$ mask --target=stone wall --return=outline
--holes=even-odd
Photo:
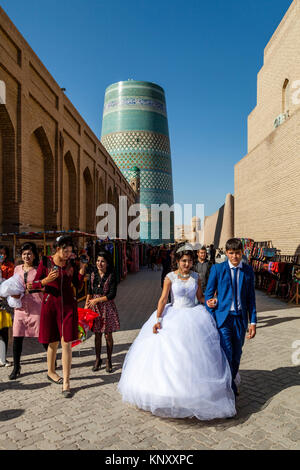
[[[217,248],[225,248],[226,241],[234,236],[234,199],[231,194],[227,194],[226,197],[225,202],[215,213],[210,216],[205,216],[204,227],[204,244],[207,245],[213,244]]]
[[[235,167],[235,236],[252,238],[256,241],[271,241],[275,247],[281,250],[282,254],[300,254],[300,98],[300,87],[296,82],[300,80],[300,0],[295,0],[290,7],[265,49],[264,54],[264,65],[258,74],[257,91],[257,105],[248,118],[248,153]],[[274,127],[274,121],[281,113],[283,117],[281,125]]]

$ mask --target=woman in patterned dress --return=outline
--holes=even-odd
[[[112,373],[112,364],[113,338],[112,333],[120,329],[119,316],[113,299],[115,298],[117,290],[117,284],[115,276],[113,272],[113,265],[108,252],[104,251],[98,254],[96,263],[96,267],[91,274],[85,308],[89,308],[99,314],[99,317],[95,319],[92,330],[95,334],[95,341],[96,359],[95,364],[92,369],[95,372],[99,370],[102,362],[101,357],[101,351],[102,333],[104,333],[106,341],[107,352],[106,371]]]

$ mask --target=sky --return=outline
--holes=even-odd
[[[66,88],[66,94],[96,135],[101,138],[102,117],[105,88],[118,81],[130,79],[150,81],[158,84],[164,88],[166,96],[173,173],[174,201],[180,204],[204,204],[205,215],[211,215],[223,204],[227,193],[234,193],[234,165],[247,154],[247,116],[256,105],[257,74],[263,64],[264,49],[293,0],[290,0],[96,0],[0,0],[0,4],[59,85]]]

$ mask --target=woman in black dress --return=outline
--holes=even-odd
[[[94,372],[99,370],[102,362],[101,357],[101,352],[102,334],[105,333],[107,352],[106,371],[110,373],[112,369],[113,338],[112,333],[120,329],[119,316],[113,299],[115,298],[117,290],[117,285],[116,278],[113,272],[113,266],[112,261],[108,252],[103,251],[98,254],[95,268],[91,274],[85,308],[89,308],[99,314],[99,317],[95,319],[92,330],[95,334],[95,342],[96,360],[92,369]]]

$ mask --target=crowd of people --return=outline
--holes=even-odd
[[[113,272],[113,265],[110,254],[105,251],[98,253],[95,267],[90,264],[88,269],[89,256],[76,257],[73,240],[70,236],[59,236],[55,242],[53,255],[39,258],[35,244],[31,242],[24,243],[20,250],[21,263],[15,266],[13,262],[9,260],[9,247],[0,245],[0,259],[1,287],[10,282],[10,291],[18,280],[23,285],[22,294],[18,293],[9,297],[1,297],[0,312],[0,366],[8,366],[12,365],[6,360],[9,337],[9,331],[12,327],[13,341],[13,369],[9,376],[9,380],[16,380],[21,374],[21,368],[20,364],[24,337],[35,337],[44,347],[47,352],[47,379],[53,383],[62,385],[63,396],[67,398],[71,397],[70,379],[72,356],[72,343],[78,339],[78,304],[74,289],[79,291],[88,270],[90,277],[85,307],[92,310],[98,314],[91,329],[95,333],[96,361],[92,371],[100,370],[101,362],[101,336],[105,334],[107,349],[106,372],[112,372],[112,360],[113,344],[112,333],[120,328],[118,313],[114,301],[116,294],[116,282]],[[57,366],[56,357],[59,342],[62,348],[62,378],[56,371]],[[9,303],[14,304],[17,300],[18,304],[17,308],[12,308]]]
[[[214,247],[200,246],[197,251],[189,244],[154,247],[149,246],[147,253],[148,268],[161,270],[161,281],[162,293],[155,311],[146,322],[126,355],[118,388],[124,400],[156,415],[167,417],[180,417],[195,416],[199,419],[212,419],[218,417],[230,417],[235,415],[235,399],[238,394],[238,371],[246,332],[249,327],[248,339],[256,335],[256,314],[253,270],[243,259],[243,248],[240,239],[231,239],[226,244],[225,253],[217,252]],[[20,262],[16,266],[9,259],[8,246],[0,246],[0,366],[9,366],[6,356],[10,328],[13,334],[13,368],[8,379],[14,380],[21,376],[21,359],[24,337],[36,337],[47,353],[47,379],[53,383],[61,385],[63,397],[69,398],[73,395],[70,386],[72,355],[72,344],[79,339],[78,304],[75,292],[81,288],[84,278],[88,274],[88,291],[83,310],[94,313],[91,329],[95,338],[95,362],[91,370],[96,373],[101,367],[102,334],[105,336],[107,354],[105,371],[112,373],[113,333],[120,329],[119,315],[114,300],[117,293],[117,284],[112,257],[108,251],[99,251],[94,265],[87,255],[77,256],[72,237],[62,235],[56,239],[53,254],[39,258],[35,244],[31,242],[24,243],[20,250]],[[62,350],[62,377],[57,372],[56,354],[60,342]],[[216,261],[222,256],[226,256],[226,263]],[[18,288],[14,293],[13,286],[18,284]],[[9,283],[11,288],[1,289]]]

